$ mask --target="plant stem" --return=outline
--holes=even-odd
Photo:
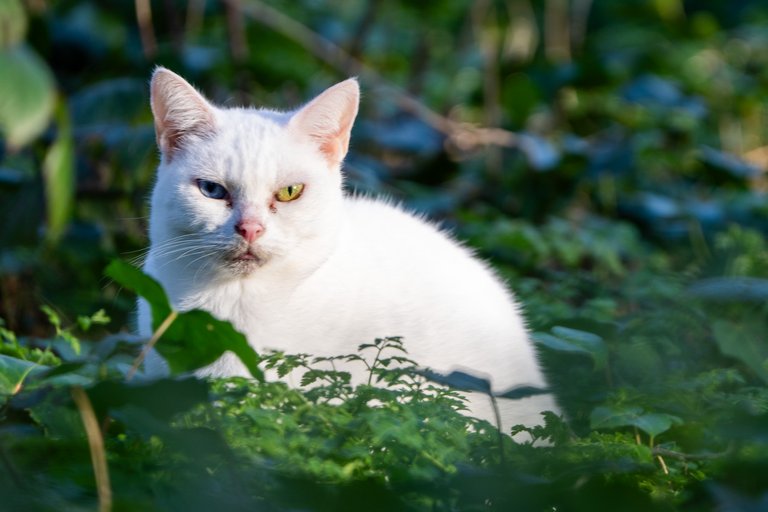
[[[109,512],[112,508],[112,495],[103,439],[91,402],[82,387],[77,386],[72,388],[71,393],[82,419],[87,436],[96,483],[99,502],[99,512]]]
[[[126,375],[126,381],[130,381],[142,363],[149,352],[155,345],[159,339],[166,331],[178,316],[178,312],[172,311],[163,321],[143,348],[141,352],[137,357]]]

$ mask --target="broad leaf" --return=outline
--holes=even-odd
[[[609,429],[634,426],[650,436],[654,437],[668,430],[672,425],[682,423],[681,419],[675,416],[664,413],[646,413],[640,406],[627,406],[623,407],[613,406],[599,406],[593,410],[590,416],[591,429]]]
[[[199,369],[214,362],[227,351],[233,352],[247,368],[253,377],[262,380],[264,376],[258,366],[260,359],[243,334],[239,332],[228,322],[217,319],[207,312],[199,310],[181,313],[162,337],[156,348],[167,361],[173,372],[185,372]]]
[[[3,0],[0,4],[0,49],[9,48],[16,45],[24,40],[27,30],[28,22],[24,7],[20,0]]]
[[[69,117],[66,106],[61,100],[57,108],[56,117],[58,132],[53,145],[49,148],[43,163],[43,173],[45,185],[48,229],[47,236],[49,240],[54,241],[59,239],[69,221],[73,209],[75,185],[74,166],[74,148]]]
[[[169,301],[165,292],[160,284],[137,268],[121,260],[113,260],[108,266],[105,271],[106,275],[121,285],[133,291],[138,295],[145,299],[149,304],[152,312],[153,324],[153,329],[157,329],[162,322],[172,311]]]
[[[50,120],[53,109],[55,96],[54,80],[50,70],[42,59],[25,45],[21,45],[0,51],[0,114],[0,130],[5,136],[9,147],[16,148],[26,145],[43,132]]]
[[[210,313],[198,310],[179,313],[159,340],[156,349],[166,360],[173,372],[187,372],[197,370],[212,363],[218,359],[227,351],[234,352],[255,379],[263,379],[263,375],[258,366],[260,359],[243,334],[235,330],[230,323],[216,319]],[[134,291],[151,305],[153,330],[157,330],[173,311],[166,294],[159,283],[136,268],[124,262],[116,260],[107,267],[106,274],[120,284]]]
[[[736,359],[754,371],[764,382],[768,383],[768,331],[764,326],[763,320],[752,322],[735,322],[723,320],[714,321],[713,328],[714,338],[722,353]]]
[[[17,393],[20,387],[25,380],[36,368],[43,368],[38,365],[31,362],[0,354],[0,396],[8,396]]]
[[[588,355],[592,358],[596,370],[604,368],[607,362],[607,350],[605,343],[601,337],[595,334],[562,326],[556,326],[551,329],[551,333],[534,333],[533,338],[535,342],[548,348],[553,350],[567,352],[582,353]]]

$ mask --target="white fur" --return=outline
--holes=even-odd
[[[352,79],[337,85],[294,114],[251,109],[222,109],[199,103],[195,89],[165,84],[184,80],[161,68],[153,76],[153,112],[182,112],[186,126],[196,125],[189,109],[163,103],[197,104],[200,117],[211,116],[208,132],[196,129],[170,158],[162,158],[151,202],[150,248],[144,269],[163,284],[174,306],[181,310],[199,308],[232,322],[258,351],[267,348],[317,355],[337,355],[355,352],[357,345],[385,336],[403,336],[410,357],[423,366],[445,373],[458,368],[491,378],[496,392],[521,384],[546,386],[518,306],[497,276],[470,251],[427,222],[387,202],[343,195],[340,167],[358,104],[358,85]],[[259,221],[266,231],[251,247],[265,260],[261,266],[230,267],[220,257],[243,243],[233,227],[244,214]],[[501,400],[503,426],[540,423],[542,410],[557,410],[551,394],[518,401]],[[232,196],[231,205],[203,196],[194,181],[201,178],[224,184]],[[228,354],[202,373],[213,375],[246,375],[239,361]],[[304,194],[294,202],[274,203],[274,194],[279,188],[296,183],[306,184]],[[487,396],[471,395],[471,412],[494,422]],[[143,336],[152,334],[148,306],[140,301],[139,326]],[[167,119],[156,120],[159,141]],[[161,96],[163,88],[182,93]]]

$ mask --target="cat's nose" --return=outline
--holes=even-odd
[[[251,243],[260,237],[264,233],[265,229],[263,225],[257,221],[253,220],[242,220],[235,225],[235,232],[245,239],[249,243]]]

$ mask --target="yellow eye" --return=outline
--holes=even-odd
[[[282,188],[277,191],[276,195],[276,199],[281,202],[289,202],[298,199],[301,195],[304,188],[304,184],[294,184]]]

